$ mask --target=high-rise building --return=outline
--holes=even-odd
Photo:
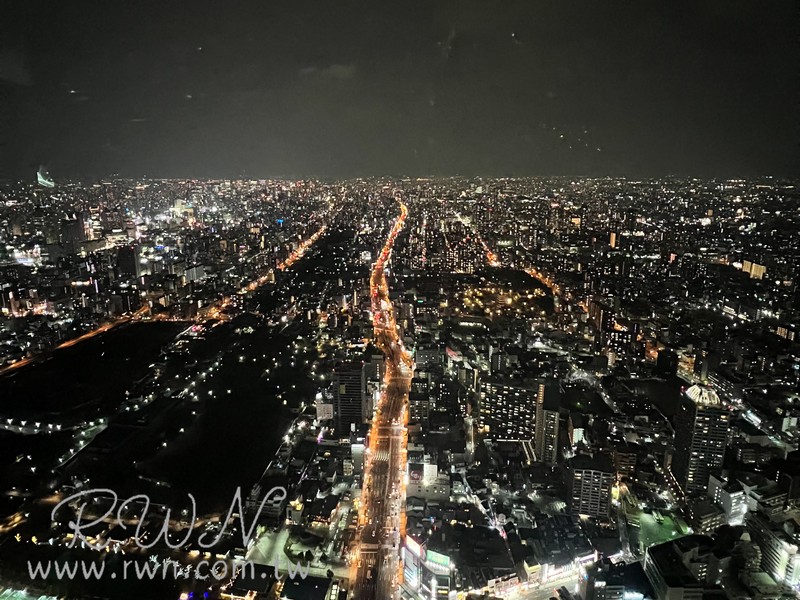
[[[61,241],[63,245],[73,252],[77,251],[81,243],[86,240],[85,229],[83,219],[81,213],[71,212],[61,221]]]
[[[761,567],[778,582],[796,589],[800,582],[800,527],[790,513],[770,516],[759,513],[748,513],[746,520],[746,526],[753,542],[760,547],[762,554]]]
[[[703,535],[691,535],[647,548],[644,563],[644,570],[654,590],[656,600],[682,600],[723,599],[727,598],[726,593],[715,583],[720,569],[718,556],[713,539]]]
[[[559,411],[561,395],[560,388],[556,382],[540,382],[538,388],[536,402],[535,431],[535,445],[534,450],[539,461],[551,464],[557,463],[559,444]]]
[[[326,397],[320,392],[315,399],[316,416],[319,421],[329,421],[334,419],[335,412],[333,404],[330,397]]]
[[[730,428],[730,413],[714,391],[708,387],[697,385],[691,387],[684,393],[676,419],[674,446],[675,450],[670,469],[677,482],[687,495],[704,494],[708,488],[710,475],[720,475]]]
[[[366,383],[363,364],[351,364],[339,365],[334,371],[333,381],[334,413],[335,428],[339,436],[348,435],[354,425],[357,429],[364,421],[366,417],[371,416],[365,414],[364,407]]]
[[[534,392],[531,387],[518,382],[490,379],[481,383],[480,404],[480,424],[485,432],[487,439],[500,440],[531,441],[534,436],[535,428],[534,424],[535,410]]]
[[[709,486],[707,495],[719,506],[723,509],[728,524],[738,526],[743,524],[748,507],[744,490],[741,484],[737,480],[729,481],[722,478],[722,477],[709,476]]]
[[[427,393],[413,391],[409,393],[409,421],[415,423],[421,423],[427,425],[430,414],[430,395]]]
[[[578,443],[583,442],[586,438],[586,422],[582,413],[572,412],[569,416],[567,422],[569,443],[574,448]]]
[[[637,444],[626,441],[615,442],[612,448],[614,465],[619,475],[631,477],[635,475],[639,455],[644,449]]]
[[[747,260],[743,261],[742,271],[750,275],[750,278],[755,279],[763,279],[766,272],[766,267],[757,263]]]
[[[458,415],[465,415],[468,404],[468,397],[472,397],[466,390],[463,385],[456,381],[443,378],[435,384],[432,394],[431,404],[438,409]]]
[[[704,534],[711,534],[727,522],[724,510],[708,498],[704,497],[698,497],[692,499],[687,502],[687,522],[691,525],[694,532]]]
[[[655,597],[652,588],[645,574],[641,563],[635,562],[630,564],[620,563],[614,564],[609,558],[605,558],[588,567],[586,575],[580,579],[580,597],[584,600],[642,600]]]
[[[589,319],[594,327],[594,344],[596,351],[605,348],[610,347],[613,340],[613,346],[620,346],[625,347],[629,346],[633,338],[631,334],[616,327],[617,323],[616,312],[612,306],[605,302],[597,299],[592,299],[589,304]]]
[[[615,471],[610,457],[606,454],[599,454],[594,457],[583,455],[576,456],[569,460],[570,502],[570,509],[573,515],[585,515],[597,517],[608,517],[610,512],[612,488],[615,477]]]
[[[678,370],[679,362],[679,356],[675,351],[669,348],[665,348],[658,351],[656,366],[657,373],[663,376],[670,377],[675,376]]]
[[[597,332],[613,330],[616,322],[616,315],[614,309],[605,302],[596,299],[592,299],[589,304],[589,317]]]
[[[117,251],[117,264],[120,276],[125,277],[138,277],[140,270],[140,266],[138,261],[137,250],[135,246],[121,246]]]

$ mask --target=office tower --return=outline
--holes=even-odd
[[[73,252],[77,251],[81,243],[86,240],[83,218],[79,213],[71,212],[61,222],[61,241],[63,245]]]
[[[706,534],[711,535],[720,527],[726,524],[727,520],[724,510],[707,497],[697,497],[688,501],[686,507],[686,519],[695,533]]]
[[[676,419],[674,447],[675,451],[672,461],[671,470],[677,482],[687,495],[704,494],[708,488],[710,475],[720,475],[730,427],[730,414],[715,392],[708,387],[696,385],[691,387],[684,393]]]
[[[549,464],[557,463],[559,444],[559,412],[561,393],[557,382],[539,382],[536,404],[535,429],[535,452],[538,460]]]
[[[625,476],[634,477],[639,455],[644,449],[637,444],[624,440],[613,444],[612,452],[614,464],[617,472],[620,476]]]
[[[793,505],[800,505],[800,452],[795,451],[791,453],[785,458],[774,461],[776,472],[775,479],[778,483],[781,490],[787,493],[787,502]],[[784,417],[784,424],[788,418],[791,427],[792,417]]]
[[[444,411],[459,415],[465,415],[469,405],[467,400],[468,394],[463,385],[455,381],[447,379],[439,382],[433,393],[432,403],[437,408]]]
[[[593,565],[588,565],[586,575],[580,579],[580,597],[584,600],[640,600],[653,597],[651,587],[644,572],[642,564],[637,562],[629,564],[612,562],[610,558],[604,558]]]
[[[361,363],[341,364],[335,369],[333,378],[334,418],[336,431],[339,436],[348,435],[354,425],[357,429],[370,415],[364,413],[364,400],[366,384],[365,379],[365,371]]]
[[[574,456],[569,462],[569,472],[570,490],[569,499],[571,512],[575,515],[585,515],[597,517],[609,517],[612,487],[615,478],[613,465],[610,457],[606,454],[599,454],[594,457],[583,455]]]
[[[717,599],[722,600],[728,597],[715,582],[720,571],[718,553],[712,538],[702,535],[690,535],[673,541],[651,546],[646,549],[644,570],[652,586],[656,600],[686,600]]]
[[[487,439],[494,440],[504,440],[529,441],[533,439],[535,430],[534,422],[535,414],[534,390],[529,386],[505,380],[490,379],[481,383],[480,404],[480,424],[484,431]]]
[[[507,355],[502,351],[496,351],[492,352],[490,347],[490,372],[493,374],[501,373],[505,371],[507,366]]]
[[[739,482],[734,480],[730,481],[720,477],[716,477],[712,475],[709,479],[709,486],[707,495],[714,503],[722,508],[725,514],[727,523],[734,526],[742,525],[748,509],[746,497],[743,487]]]
[[[656,371],[659,375],[667,377],[675,376],[677,372],[679,364],[679,356],[675,351],[669,348],[665,348],[658,351],[656,366]]]
[[[574,448],[579,443],[586,439],[586,422],[582,413],[573,412],[569,415],[567,423],[568,431],[568,437],[570,445]]]
[[[140,269],[137,254],[137,250],[135,246],[121,246],[117,252],[117,265],[120,277],[138,277]]]
[[[609,342],[613,340],[615,346],[628,346],[632,340],[630,334],[617,328],[616,310],[606,302],[596,299],[592,299],[589,304],[589,319],[593,326],[595,331],[594,344],[595,349],[598,350],[612,346]]]
[[[693,369],[694,375],[704,382],[708,380],[710,360],[708,349],[697,349],[695,353],[695,357]]]
[[[746,526],[752,540],[761,550],[762,555],[761,564],[762,569],[777,581],[796,589],[800,582],[800,550],[798,526],[795,519],[791,517],[791,513],[784,513],[770,517],[759,513],[748,513],[746,520]]]
[[[430,397],[428,393],[425,393],[412,391],[409,395],[409,418],[410,422],[423,424],[427,426],[430,413]]]
[[[763,279],[766,272],[766,267],[764,266],[748,260],[743,261],[742,271],[750,275],[750,278],[755,279]]]
[[[589,306],[589,317],[596,331],[612,331],[616,322],[616,314],[614,310],[611,306],[604,302],[596,299],[591,299]]]

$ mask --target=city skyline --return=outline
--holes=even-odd
[[[792,527],[800,506],[800,330],[798,185],[791,179],[731,180],[598,178],[282,180],[104,180],[94,183],[62,182],[40,171],[38,179],[0,185],[0,449],[2,587],[26,600],[30,593],[73,596],[84,592],[114,600],[130,592],[156,600],[205,595],[214,600],[294,598],[332,600],[483,598],[603,600],[621,596],[668,600],[676,595],[767,594],[787,600],[800,590],[800,560]],[[104,571],[55,581],[71,562]],[[145,577],[148,569],[171,574],[156,581]],[[118,527],[122,509],[136,528]],[[74,548],[75,539],[85,535],[90,548]]]

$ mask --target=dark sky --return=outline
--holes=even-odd
[[[433,175],[665,175],[727,176],[794,175],[800,174],[799,11],[794,1],[582,1],[557,0],[424,2],[375,0],[356,3],[343,0],[237,2],[106,0],[101,2],[13,0],[5,3],[0,68],[2,99],[3,172],[5,176],[33,176],[39,163],[47,166],[54,178],[110,175],[166,177]]]

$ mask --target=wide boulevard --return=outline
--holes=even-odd
[[[359,513],[359,529],[355,554],[353,583],[354,597],[358,600],[387,599],[397,597],[400,583],[400,547],[405,528],[405,477],[407,453],[407,412],[408,397],[414,365],[399,336],[392,305],[389,299],[388,285],[385,272],[396,236],[403,227],[408,212],[406,205],[400,202],[401,211],[372,270],[371,287],[374,333],[376,343],[385,355],[385,372],[383,389],[369,435],[369,443],[364,470],[363,488]]]

